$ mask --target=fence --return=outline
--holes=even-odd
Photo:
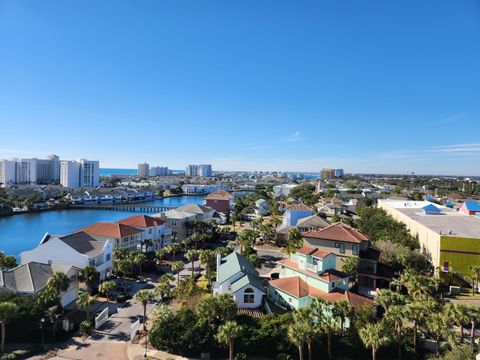
[[[138,320],[133,324],[132,324],[130,332],[130,341],[133,341],[140,327],[140,319],[136,319]]]
[[[95,317],[95,329],[97,329],[107,321],[108,319],[109,314],[108,307],[106,307],[99,315]]]

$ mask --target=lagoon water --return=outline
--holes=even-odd
[[[91,224],[102,221],[113,222],[132,215],[141,213],[137,212],[135,213],[122,211],[106,210],[74,209],[76,210],[64,210],[48,211],[37,213],[30,213],[0,218],[0,250],[9,255],[18,256],[22,251],[29,250],[37,246],[45,233],[56,234],[68,234]],[[142,203],[142,205],[173,206],[181,206],[187,204],[203,204],[203,196],[181,196],[177,197],[170,197],[149,202]]]

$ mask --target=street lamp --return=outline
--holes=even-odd
[[[45,349],[44,333],[44,329],[45,319],[43,316],[40,321],[40,325],[42,338],[41,337],[42,341],[42,349]]]

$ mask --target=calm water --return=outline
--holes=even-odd
[[[61,210],[59,211],[48,211],[40,213],[33,213],[0,218],[0,250],[7,254],[18,256],[20,252],[31,249],[37,246],[45,233],[56,234],[67,234],[96,222],[105,221],[110,222],[117,221],[128,216],[141,213],[134,213],[122,211],[98,210]],[[203,204],[203,196],[183,196],[181,197],[171,197],[141,204],[146,205],[152,205],[181,206],[187,204]]]

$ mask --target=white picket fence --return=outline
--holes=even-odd
[[[95,329],[97,329],[107,321],[108,319],[109,314],[108,307],[106,307],[99,315],[95,317]]]
[[[133,341],[140,327],[140,319],[137,319],[137,321],[131,325],[130,336],[130,341]]]

